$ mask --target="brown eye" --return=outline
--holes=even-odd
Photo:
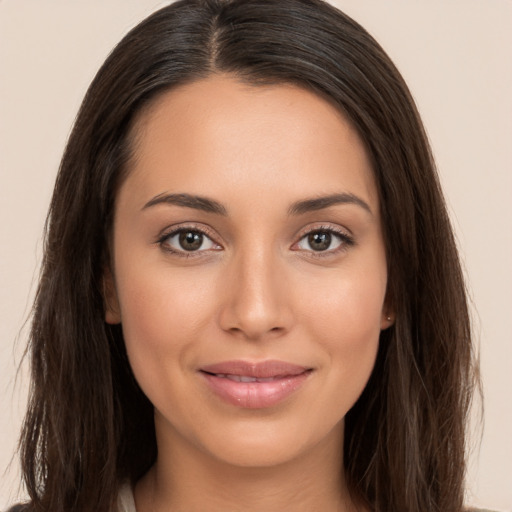
[[[311,248],[315,251],[324,251],[330,248],[332,237],[331,233],[325,232],[315,232],[308,235],[308,243]]]
[[[348,235],[337,231],[333,229],[318,229],[309,232],[302,237],[297,244],[297,248],[302,251],[319,253],[324,252],[331,254],[337,252],[337,250],[349,246],[353,244],[353,239]]]
[[[202,233],[191,231],[183,231],[179,233],[179,244],[182,249],[186,251],[195,251],[201,248],[203,241],[204,235],[203,237]]]
[[[160,244],[166,249],[176,253],[182,253],[201,252],[212,249],[217,249],[218,245],[213,242],[206,234],[201,231],[192,229],[179,229],[161,239]]]

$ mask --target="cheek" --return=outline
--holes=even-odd
[[[325,356],[324,363],[332,370],[327,375],[328,384],[340,401],[341,410],[346,410],[352,406],[364,388],[373,369],[378,348],[381,329],[382,313],[386,287],[386,270],[376,266],[374,271],[340,273],[339,277],[317,285],[310,290],[308,302],[304,301],[304,324],[309,331],[308,335],[322,346]]]
[[[342,366],[343,373],[356,375],[361,371],[365,374],[372,368],[379,340],[382,301],[376,299],[377,294],[362,294],[359,289],[353,290],[344,289],[336,296],[326,303],[315,305],[318,317],[315,323],[318,327],[319,332],[318,341],[323,344],[333,363]]]
[[[159,268],[157,272],[152,272],[150,267],[139,266],[135,264],[118,272],[124,279],[118,283],[118,291],[124,337],[127,350],[135,372],[138,367],[147,372],[149,366],[160,367],[165,355],[167,361],[179,361],[186,357],[187,351],[197,340],[205,322],[211,317],[210,310],[213,303],[206,281],[207,276],[197,276],[193,279],[171,268]]]
[[[311,326],[320,331],[322,338],[334,342],[336,347],[345,344],[355,349],[357,345],[374,340],[379,336],[386,289],[386,270],[378,266],[366,266],[360,271],[356,268],[345,268],[335,275],[330,275],[323,279],[314,282],[310,281],[308,290],[303,290],[301,294],[303,314]]]

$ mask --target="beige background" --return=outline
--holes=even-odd
[[[381,42],[407,79],[422,113],[435,152],[467,272],[469,289],[474,303],[475,330],[480,340],[485,399],[485,426],[481,446],[474,436],[468,483],[468,502],[512,512],[512,337],[510,330],[512,305],[512,0],[340,0],[333,2],[364,25]],[[28,383],[23,371],[15,384],[16,369],[25,341],[23,323],[30,308],[41,250],[41,233],[58,163],[76,111],[92,77],[112,47],[128,29],[163,3],[153,0],[0,0],[0,510],[18,497],[18,470],[16,461],[6,470],[14,451]]]

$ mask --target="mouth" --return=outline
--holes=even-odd
[[[257,363],[253,363],[242,361],[230,361],[202,367],[199,371],[210,390],[223,401],[241,408],[258,409],[272,407],[280,404],[296,392],[307,380],[314,369],[281,361],[265,361]]]

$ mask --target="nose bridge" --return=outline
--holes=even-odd
[[[285,277],[283,266],[279,254],[268,245],[258,244],[252,244],[233,255],[225,285],[225,299],[221,316],[222,329],[242,334],[249,339],[258,339],[270,333],[282,333],[289,328],[291,318],[287,295],[283,289]]]

